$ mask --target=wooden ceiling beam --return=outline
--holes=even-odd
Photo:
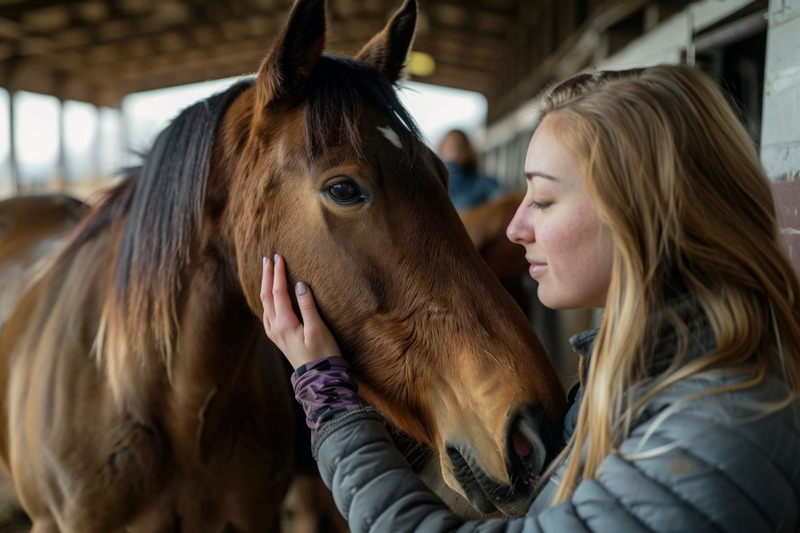
[[[510,23],[513,19],[513,10],[503,9],[493,7],[480,0],[446,0],[437,0],[432,2],[425,2],[420,4],[420,9],[427,12],[432,9],[439,7],[458,9],[466,9],[472,18],[477,18],[485,16],[496,17],[504,19]]]
[[[209,33],[225,34],[228,40],[237,38],[240,34],[244,38],[261,35],[271,39],[277,33],[286,17],[286,11],[282,9],[252,12],[247,17],[221,16],[210,16],[195,4],[190,22],[179,24],[160,23],[148,18],[142,20],[121,15],[106,19],[101,22],[71,24],[69,28],[44,35],[33,34],[27,29],[12,22],[0,26],[14,29],[20,40],[40,43],[23,47],[21,54],[28,57],[52,54],[63,51],[85,54],[87,50],[116,44],[125,49],[130,43],[150,39],[157,41],[164,35],[176,36],[190,43],[196,43],[198,32],[204,28]],[[504,45],[504,36],[472,27],[465,29],[433,22],[426,31],[420,33],[419,37],[435,35],[437,39],[445,39],[457,44],[473,43],[480,47],[493,48]],[[367,39],[382,28],[383,22],[363,15],[331,24],[330,35],[342,34]]]
[[[29,12],[57,7],[70,7],[81,3],[85,0],[18,0],[14,2],[0,4],[0,17],[7,18],[13,20],[19,21],[24,14]]]
[[[64,80],[64,95],[88,95],[81,98],[101,98],[90,95],[102,92],[105,103],[131,92],[254,72],[282,26],[293,0],[12,0],[0,0],[0,42],[8,31],[17,36],[0,45],[0,75],[30,90],[56,90],[54,80]],[[495,82],[514,43],[510,32],[519,15],[517,2],[530,0],[424,0],[420,6],[420,22],[414,49],[430,53],[437,61],[437,73],[420,81],[487,93]],[[330,11],[328,50],[351,55],[384,26],[402,0],[336,0]],[[59,17],[26,17],[27,12],[63,9],[69,18],[67,27]],[[175,14],[160,17],[154,13],[168,5],[175,5]],[[14,64],[13,77],[5,63]]]

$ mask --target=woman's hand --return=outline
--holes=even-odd
[[[276,254],[274,262],[264,257],[261,291],[261,300],[264,307],[263,322],[267,335],[283,353],[295,369],[302,365],[318,359],[340,355],[340,350],[332,334],[319,315],[312,293],[305,283],[299,282],[294,286],[301,315],[302,324],[294,312],[288,292],[284,259]]]

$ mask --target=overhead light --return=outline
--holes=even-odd
[[[417,51],[411,51],[408,61],[408,69],[411,74],[418,77],[427,77],[433,75],[436,70],[436,63],[433,57],[428,53]]]

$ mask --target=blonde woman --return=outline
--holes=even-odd
[[[561,309],[604,307],[600,326],[571,339],[582,358],[581,383],[564,425],[568,443],[526,516],[466,523],[421,491],[412,471],[396,466],[386,473],[393,453],[380,420],[353,394],[332,398],[332,416],[320,423],[314,444],[320,470],[353,530],[395,531],[696,531],[800,531],[800,287],[781,241],[769,184],[750,139],[714,83],[698,70],[682,66],[662,66],[628,71],[581,74],[543,95],[525,166],[528,191],[507,231],[509,238],[525,247],[532,277],[538,281],[538,298],[547,306]],[[314,359],[342,355],[317,313],[308,286],[297,284],[303,325],[291,311],[283,261],[265,261],[263,298],[265,330],[301,372],[311,372],[324,383],[326,372]],[[335,475],[346,459],[349,476]],[[381,472],[387,474],[380,483],[366,484]],[[334,368],[347,366],[342,358],[332,358]]]

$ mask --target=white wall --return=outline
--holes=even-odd
[[[761,157],[765,168],[771,179],[793,180],[800,175],[800,0],[771,0],[768,16],[767,53],[764,98]]]
[[[777,207],[779,225],[795,270],[800,274],[800,178],[800,127],[800,0],[770,0],[768,16],[767,50],[763,110],[761,159],[767,174],[773,182],[773,191]]]

